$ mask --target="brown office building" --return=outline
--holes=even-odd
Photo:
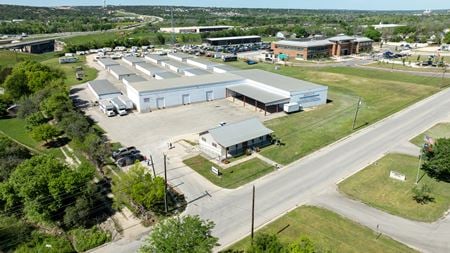
[[[370,52],[372,49],[372,45],[373,41],[371,39],[364,37],[353,37],[344,35],[342,36],[338,36],[323,40],[299,41],[291,41],[285,40],[272,43],[272,50],[274,51],[274,55],[277,57],[281,54],[287,55],[289,58],[293,58],[301,60],[308,60],[322,58],[326,58],[334,56],[338,57],[347,55],[358,54],[364,52]]]

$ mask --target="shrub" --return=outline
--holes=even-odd
[[[431,196],[431,192],[432,190],[430,186],[426,184],[424,184],[420,186],[415,186],[413,189],[413,199],[418,203],[422,204],[426,204],[433,201],[435,199]]]
[[[109,233],[103,231],[96,227],[89,229],[84,229],[80,228],[72,230],[69,234],[72,238],[74,248],[78,252],[83,252],[96,247],[105,243],[111,240],[111,237]]]

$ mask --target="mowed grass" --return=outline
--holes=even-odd
[[[274,171],[274,167],[257,158],[253,158],[249,160],[239,164],[226,169],[224,169],[199,155],[185,160],[183,162],[204,177],[210,181],[218,186],[225,188],[236,188],[271,172]],[[213,166],[218,169],[222,174],[221,176],[217,176],[211,172],[211,167]]]
[[[432,72],[441,73],[443,72],[443,68],[429,67],[418,68],[414,67],[404,66],[401,64],[396,64],[381,62],[375,62],[377,63],[372,63],[365,66],[367,66],[385,69],[392,70],[390,69],[399,70],[411,71],[422,72]]]
[[[42,54],[32,54],[24,53],[9,51],[0,51],[0,66],[5,67],[5,66],[12,67],[17,63],[22,61],[31,60],[38,61],[38,62],[50,59],[56,57],[54,52]]]
[[[337,214],[328,210],[311,206],[302,206],[288,213],[257,231],[256,234],[261,233],[277,234],[283,244],[288,244],[292,242],[298,242],[302,236],[306,236],[314,242],[317,248],[322,249],[323,252],[370,252],[377,253],[382,252],[386,253],[391,252],[415,252],[414,250],[384,235],[379,236],[377,233],[369,229]],[[250,238],[248,237],[231,246],[230,249],[239,250],[246,250],[250,245]]]
[[[431,137],[436,140],[436,139],[443,138],[450,138],[450,123],[439,123],[428,130],[412,139],[410,142],[418,146],[422,146],[424,143],[424,136],[426,135]]]
[[[64,73],[66,78],[65,83],[68,87],[79,84],[95,79],[97,76],[98,71],[97,70],[86,65],[86,56],[77,56],[79,62],[73,63],[59,64],[59,58],[54,58],[43,61],[41,63],[49,66],[53,68],[60,69]],[[82,67],[84,74],[84,78],[81,80],[76,79],[76,67]]]
[[[440,218],[450,207],[450,183],[440,182],[430,178],[420,170],[419,179],[419,184],[428,184],[432,189],[431,197],[435,198],[433,202],[426,204],[419,204],[413,198],[413,194],[412,190],[415,185],[418,165],[418,157],[411,156],[400,154],[388,154],[380,160],[354,175],[339,184],[339,190],[351,197],[360,200],[365,203],[372,206],[395,215],[414,220],[427,222],[431,222]],[[404,182],[392,179],[389,176],[391,170],[404,174],[407,178]]]
[[[381,71],[350,68],[346,67],[324,68],[283,67],[279,70],[274,70],[274,66],[269,64],[258,64],[254,67],[269,71],[329,86],[328,97],[332,102],[309,111],[292,114],[288,116],[271,120],[265,123],[285,145],[268,147],[262,150],[261,154],[281,164],[287,164],[342,138],[353,132],[352,123],[355,113],[358,98],[362,98],[362,104],[355,127],[360,128],[373,123],[406,107],[438,91],[440,86],[440,79],[426,78],[400,73],[392,73]],[[236,62],[231,64],[243,68],[253,68],[241,62]]]

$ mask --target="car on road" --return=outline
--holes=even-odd
[[[127,166],[132,165],[137,161],[141,161],[145,160],[145,157],[139,153],[134,153],[136,154],[130,154],[123,157],[117,160],[116,163],[119,167],[123,167]]]
[[[113,151],[112,155],[113,159],[117,160],[118,159],[126,155],[131,154],[137,151],[137,150],[134,146],[130,146],[130,147],[121,148],[117,149],[119,150]]]

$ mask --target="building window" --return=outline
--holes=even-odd
[[[213,142],[212,145],[213,147],[217,147],[217,144]]]
[[[144,98],[144,102],[147,103],[151,102],[150,101],[150,98]]]

